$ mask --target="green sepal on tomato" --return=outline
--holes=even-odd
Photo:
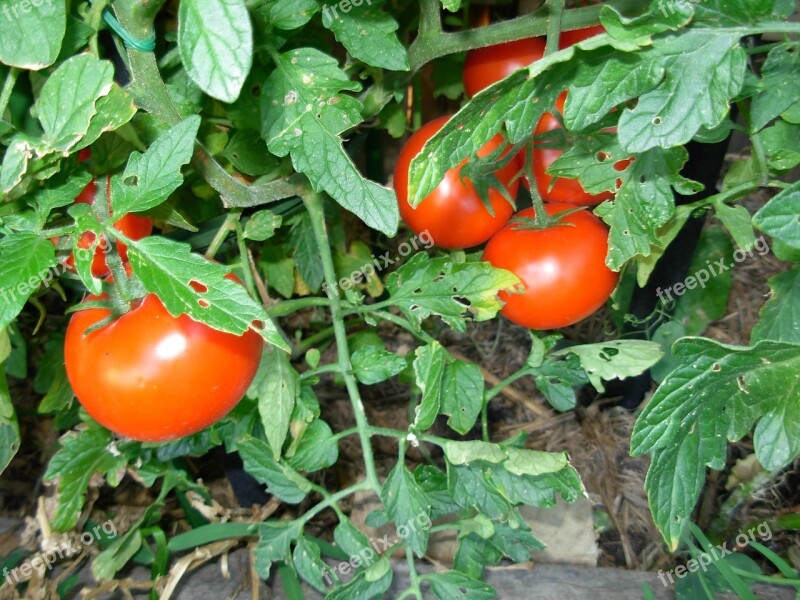
[[[449,117],[443,116],[424,125],[410,137],[402,148],[396,164],[393,181],[398,200],[400,214],[408,226],[417,234],[427,232],[437,246],[450,249],[460,249],[472,247],[485,242],[505,225],[513,213],[513,206],[499,189],[493,188],[488,189],[488,201],[494,214],[490,213],[472,182],[467,178],[462,178],[461,170],[467,161],[463,161],[458,167],[448,170],[439,185],[414,208],[408,202],[408,186],[409,164],[420,152],[427,141],[444,126]],[[516,157],[493,173],[498,183],[511,198],[516,198],[519,182],[515,177],[521,166]],[[493,138],[477,153],[479,157],[486,157],[499,149],[506,141],[499,134]]]
[[[108,318],[112,312],[107,308],[97,307],[78,311],[70,318],[65,339],[65,363],[68,379],[77,398],[89,415],[102,425],[122,436],[140,441],[163,442],[193,434],[213,424],[232,410],[245,394],[258,369],[263,349],[263,339],[253,328],[241,336],[216,330],[184,315],[172,317],[156,295],[149,294],[132,304],[130,310],[108,324],[86,332]],[[86,297],[84,303],[107,299],[106,295]],[[233,274],[226,277],[240,283]]]
[[[505,303],[501,313],[515,323],[531,329],[544,330],[566,327],[587,318],[605,304],[618,282],[619,275],[608,268],[605,263],[608,246],[608,230],[601,220],[586,210],[576,210],[574,204],[550,203],[544,205],[548,215],[556,215],[570,210],[575,211],[562,217],[562,224],[540,229],[525,227],[525,220],[530,220],[536,215],[533,208],[521,211],[487,243],[482,259],[495,267],[512,272],[521,280],[524,289],[521,293],[509,294],[501,291],[500,297]]]

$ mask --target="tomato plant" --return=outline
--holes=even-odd
[[[394,187],[397,194],[400,214],[407,225],[417,234],[427,232],[439,247],[454,249],[474,247],[486,241],[506,223],[513,212],[512,200],[516,198],[519,183],[515,176],[521,167],[515,158],[493,173],[497,185],[504,189],[490,188],[487,194],[492,213],[490,213],[472,182],[461,173],[466,160],[459,166],[448,171],[438,186],[415,207],[410,205],[408,199],[408,166],[424,145],[447,121],[448,117],[441,117],[424,125],[411,136],[401,150],[394,170]],[[478,151],[477,156],[488,156],[503,145],[502,137],[497,135]]]
[[[799,188],[795,169],[800,163],[800,26],[793,0],[611,1],[571,8],[557,0],[520,15],[511,2],[491,5],[475,29],[475,3],[452,0],[320,2],[303,0],[124,0],[61,2],[25,1],[0,6],[0,468],[32,482],[22,497],[34,539],[45,549],[62,533],[73,538],[102,513],[119,525],[119,535],[92,548],[90,576],[53,576],[48,569],[3,584],[10,597],[100,596],[106,593],[168,595],[202,554],[246,552],[253,587],[313,588],[330,598],[492,598],[485,569],[502,561],[528,562],[541,546],[523,507],[548,508],[586,496],[580,461],[551,448],[540,427],[579,421],[567,412],[635,377],[648,401],[631,417],[630,452],[649,474],[638,492],[653,516],[654,539],[620,530],[627,549],[663,565],[729,534],[738,523],[738,502],[764,481],[783,480],[800,453]],[[710,598],[721,588],[747,596],[751,582],[800,588],[786,548],[772,544],[760,564],[719,560],[686,586]],[[761,276],[763,303],[731,317],[732,269],[761,249],[778,259],[774,276]],[[254,508],[233,506],[208,482],[219,455],[233,455],[268,501]],[[371,538],[384,523],[408,534],[340,578],[328,565],[371,549]],[[452,559],[418,570],[438,531],[457,541]],[[760,316],[734,343],[710,324],[739,322],[742,313]],[[516,436],[496,418],[499,395],[525,419]],[[723,158],[733,131],[738,141],[722,174],[706,166],[708,152]],[[741,458],[761,474],[744,483],[730,476],[732,458]],[[406,553],[407,589],[393,590],[395,551]],[[789,504],[758,513],[785,533]],[[150,583],[122,577],[134,562],[150,569]],[[367,517],[355,513],[363,496],[381,505]],[[628,522],[618,505],[604,506],[614,524]],[[530,197],[518,179],[536,181]],[[384,411],[386,399],[409,406]],[[501,360],[472,362],[487,352]],[[689,254],[677,269],[675,250]]]
[[[528,209],[517,214],[512,222],[490,240],[483,254],[483,258],[497,268],[508,270],[515,274],[523,284],[524,292],[516,294],[500,293],[505,304],[501,312],[513,322],[528,328],[541,330],[561,328],[585,319],[606,303],[617,283],[619,275],[604,265],[608,247],[608,230],[598,218],[585,211],[572,212],[561,219],[561,223],[545,229],[526,229],[535,210]],[[545,207],[549,216],[574,209],[570,204],[549,203]]]

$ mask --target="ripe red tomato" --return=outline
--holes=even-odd
[[[233,409],[244,395],[257,371],[264,344],[259,334],[251,330],[240,336],[215,330],[184,315],[172,318],[156,295],[150,294],[130,311],[109,325],[85,335],[86,330],[110,314],[104,309],[90,309],[76,312],[70,319],[65,338],[65,361],[68,378],[77,398],[89,414],[102,425],[123,436],[142,441],[168,441],[195,433],[216,422]],[[97,300],[94,295],[86,300]]]
[[[541,144],[535,144],[533,152],[533,171],[539,194],[545,201],[554,202],[560,202],[584,206],[594,206],[614,197],[614,192],[608,191],[593,195],[585,191],[579,180],[561,177],[555,179],[553,184],[553,176],[546,172],[552,163],[563,154],[564,150],[559,148],[543,148]],[[542,116],[535,130],[536,137],[563,127],[560,120],[552,113],[548,112]],[[557,99],[555,106],[559,113],[563,116],[566,92]],[[620,171],[624,170],[630,162],[629,158],[615,162],[614,168]]]
[[[544,330],[568,326],[588,317],[605,303],[617,284],[618,274],[610,270],[604,263],[608,248],[608,232],[605,225],[595,216],[584,209],[566,216],[561,220],[572,225],[560,225],[541,230],[518,229],[513,221],[496,234],[486,246],[482,259],[497,267],[513,272],[526,287],[522,294],[508,294],[501,292],[500,297],[505,303],[502,313],[513,322],[531,329]],[[575,208],[572,204],[545,204],[547,213],[551,215]],[[534,217],[534,209],[526,209],[517,214],[524,217]]]
[[[482,90],[520,69],[526,67],[543,57],[546,43],[544,39],[536,37],[523,39],[497,45],[472,50],[468,52],[463,71],[463,79],[467,97],[472,97]]]
[[[398,199],[400,214],[411,229],[418,234],[427,231],[436,246],[453,249],[468,248],[485,242],[505,224],[513,213],[511,205],[496,188],[489,191],[489,199],[494,212],[493,217],[481,201],[480,197],[469,180],[461,181],[459,173],[466,160],[456,168],[449,170],[434,191],[425,198],[415,209],[408,203],[408,182],[409,164],[431,137],[446,123],[449,117],[444,116],[434,120],[423,126],[408,139],[401,151],[396,164],[394,175],[394,186]],[[501,169],[495,172],[499,181],[508,191],[513,199],[518,190],[518,179],[511,181],[520,168],[519,162],[515,159]],[[478,152],[478,156],[486,156],[499,147],[504,141],[498,134]]]
[[[127,237],[133,240],[138,240],[148,236],[152,233],[153,223],[151,219],[133,214],[127,214],[114,223],[114,227]],[[102,277],[108,274],[109,270],[104,255],[105,246],[107,242],[103,238],[96,248],[92,263],[91,272],[96,277]],[[97,184],[93,178],[75,200],[76,203],[92,204],[96,198]],[[90,248],[95,238],[95,234],[91,232],[86,232],[81,237],[78,243],[79,248]],[[123,262],[127,261],[127,247],[118,241],[116,245],[119,254]],[[71,254],[66,260],[66,264],[70,269],[74,269],[74,258]]]
[[[606,32],[602,24],[575,30],[561,32],[559,40],[559,49],[564,49],[587,39]]]

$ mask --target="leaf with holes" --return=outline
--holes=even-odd
[[[391,296],[391,302],[396,306],[414,323],[418,325],[431,315],[438,315],[453,329],[460,332],[466,331],[466,317],[479,322],[493,318],[503,306],[497,295],[501,290],[512,291],[520,282],[511,272],[493,268],[487,263],[478,262],[466,263],[455,263],[449,257],[431,258],[426,253],[417,253],[405,264],[386,278],[386,286]]]
[[[649,503],[656,523],[670,548],[676,548],[683,529],[693,510],[705,480],[705,468],[722,469],[727,457],[726,441],[735,442],[747,434],[758,419],[754,441],[757,459],[769,470],[780,468],[800,453],[800,346],[786,343],[763,341],[750,348],[735,347],[700,338],[683,338],[674,345],[673,352],[679,365],[666,377],[636,422],[631,440],[631,452],[636,455],[651,454],[652,458],[646,481]]]
[[[661,359],[664,354],[657,343],[641,340],[613,340],[606,342],[571,346],[553,353],[557,356],[571,354],[577,355],[591,383],[599,393],[604,391],[603,380],[623,379],[641,374]]]

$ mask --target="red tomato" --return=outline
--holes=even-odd
[[[418,234],[427,231],[436,246],[453,249],[468,248],[485,242],[505,224],[513,213],[511,205],[496,188],[489,191],[490,202],[494,212],[493,217],[481,201],[480,197],[469,180],[461,181],[459,177],[460,170],[466,160],[456,168],[449,170],[434,191],[425,198],[415,209],[408,203],[408,175],[410,161],[417,156],[424,145],[447,121],[449,117],[444,116],[429,122],[412,135],[402,148],[395,167],[394,184],[398,199],[400,214],[411,229]],[[513,199],[518,190],[518,180],[510,181],[520,169],[518,160],[513,160],[496,172],[499,181],[508,191]],[[478,156],[486,156],[503,144],[503,138],[498,134],[478,152]]]
[[[466,94],[470,97],[516,71],[527,66],[543,57],[546,43],[544,38],[537,37],[518,40],[506,43],[472,50],[468,52],[463,71],[463,78]]]
[[[559,40],[559,49],[564,49],[587,39],[606,32],[602,24],[575,30],[561,32]]]
[[[482,258],[494,266],[513,272],[523,283],[525,290],[522,294],[500,294],[505,303],[502,313],[513,322],[531,329],[544,330],[568,326],[584,319],[604,305],[617,284],[618,275],[604,264],[608,248],[608,232],[606,226],[595,216],[584,209],[564,217],[563,221],[572,225],[560,225],[541,230],[517,229],[513,220],[488,242]],[[545,204],[547,213],[551,215],[575,208],[572,204]],[[526,209],[517,214],[529,218],[534,216],[534,209]]]
[[[102,425],[123,436],[142,441],[168,441],[195,433],[216,422],[233,409],[244,395],[257,371],[264,344],[259,334],[251,330],[240,336],[215,330],[184,315],[172,318],[156,295],[149,294],[136,307],[109,325],[85,335],[86,330],[110,314],[106,309],[90,309],[76,312],[70,319],[65,338],[65,361],[68,378],[77,398],[89,414]],[[90,295],[86,301],[98,299]]]
[[[133,214],[127,214],[114,223],[114,227],[127,237],[133,240],[138,240],[148,236],[152,233],[153,223],[151,219]],[[109,270],[104,255],[105,239],[102,239],[96,248],[92,263],[91,272],[96,277],[102,277],[108,274]],[[83,203],[92,204],[96,198],[97,182],[93,179],[75,200],[76,203]],[[81,237],[78,243],[79,248],[90,248],[95,238],[95,234],[91,232],[86,232]],[[127,247],[118,241],[116,245],[119,254],[123,262],[127,261]],[[74,269],[74,258],[71,254],[66,260],[66,264],[69,268]]]
[[[544,148],[535,144],[533,152],[533,171],[539,193],[545,201],[566,203],[585,206],[594,206],[614,197],[614,193],[609,191],[593,195],[586,192],[578,180],[562,177],[556,178],[553,184],[553,176],[546,172],[550,165],[564,153],[563,149],[553,148]],[[537,136],[562,128],[562,125],[558,118],[548,111],[541,118],[535,130]],[[557,99],[555,106],[559,113],[563,115],[566,92]],[[615,162],[615,168],[620,171],[624,170],[630,162],[629,158]]]

